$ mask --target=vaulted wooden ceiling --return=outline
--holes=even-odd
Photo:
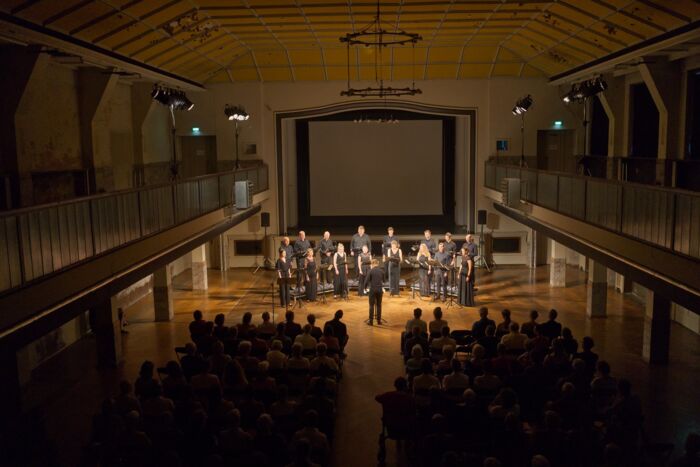
[[[347,76],[347,52],[339,37],[351,31],[356,31],[372,21],[376,11],[376,1],[361,0],[0,0],[0,9],[11,15],[199,82],[344,80]],[[700,0],[572,0],[550,1],[522,0],[392,0],[381,2],[382,20],[407,31],[421,34],[423,39],[414,49],[408,46],[390,48],[382,56],[383,75],[394,80],[476,78],[503,76],[550,76],[688,24],[700,18]],[[373,79],[375,75],[373,48],[353,50],[350,56],[352,79]]]

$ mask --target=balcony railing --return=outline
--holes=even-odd
[[[521,199],[532,203],[636,239],[640,240],[695,258],[700,258],[700,193],[604,179],[498,164],[488,160],[485,165],[485,186],[499,191],[503,178],[521,178]]]
[[[12,211],[0,213],[0,294],[131,242],[159,232],[232,203],[234,181],[252,181],[253,195],[268,190],[268,166],[262,165],[230,172],[207,175],[172,183],[149,186]]]

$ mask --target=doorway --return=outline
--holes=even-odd
[[[630,157],[657,158],[658,154],[659,128],[659,112],[645,83],[633,84],[630,89],[631,97],[631,126]]]
[[[542,169],[555,171],[576,173],[576,160],[574,153],[575,130],[571,129],[563,129],[561,130],[538,130],[537,147],[537,168]]]
[[[189,178],[217,172],[216,136],[179,136],[181,163],[180,173],[182,178]]]

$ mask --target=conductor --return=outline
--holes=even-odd
[[[371,264],[371,269],[368,276],[367,281],[369,284],[369,318],[368,323],[371,327],[376,317],[377,324],[381,324],[381,310],[383,291],[384,273],[383,269],[379,266],[379,261],[376,259],[372,259]]]

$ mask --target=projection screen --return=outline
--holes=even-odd
[[[404,120],[397,123],[355,123],[351,121],[309,121],[310,216],[442,215],[443,173],[442,120]]]

